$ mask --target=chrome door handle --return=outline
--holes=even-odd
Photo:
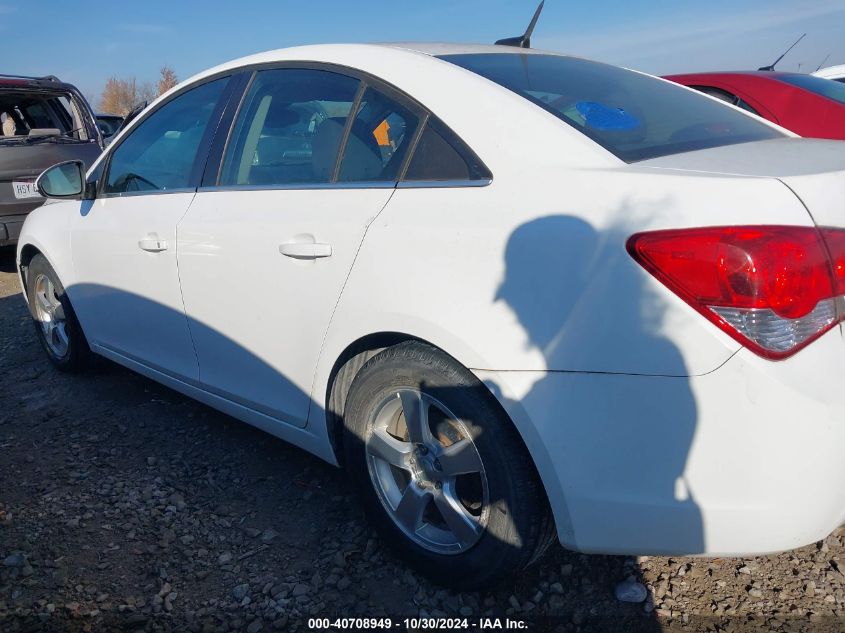
[[[160,252],[168,249],[166,241],[154,238],[147,238],[139,240],[138,245],[142,250],[150,252]]]
[[[279,245],[279,252],[284,255],[296,259],[312,259],[330,257],[332,254],[332,248],[331,244],[307,242],[289,242]]]

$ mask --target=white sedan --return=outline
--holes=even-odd
[[[845,83],[845,65],[837,65],[818,70],[812,74],[816,76],[833,80]]]
[[[218,66],[179,85],[150,106],[118,136],[86,175],[75,162],[52,167],[38,180],[41,194],[58,199],[29,215],[20,238],[17,262],[43,349],[59,369],[78,370],[99,354],[348,469],[364,505],[385,540],[438,582],[463,587],[487,586],[535,561],[554,539],[581,552],[689,555],[748,554],[793,548],[821,539],[845,519],[845,347],[839,325],[845,308],[845,143],[801,139],[739,109],[661,79],[591,61],[508,46],[408,45],[324,45],[273,51]]]

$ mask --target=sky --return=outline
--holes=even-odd
[[[56,0],[37,0],[30,2],[0,0],[0,73],[30,75],[52,74],[77,85],[95,106],[107,77],[114,76],[156,82],[160,66],[170,65],[181,79],[222,62],[260,51],[301,44],[343,42],[411,41],[484,42],[522,34],[536,6],[535,0],[333,0],[193,2],[173,0],[142,0],[120,3]],[[548,0],[532,39],[532,46],[577,55],[658,74],[712,70],[754,69],[772,62],[804,32],[808,35],[778,66],[778,70],[813,71],[830,54],[825,66],[845,63],[845,0]]]

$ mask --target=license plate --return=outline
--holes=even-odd
[[[35,198],[39,198],[41,197],[36,188],[34,182],[28,181],[13,181],[12,185],[15,197],[16,199]]]

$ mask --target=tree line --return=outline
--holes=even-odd
[[[178,79],[173,69],[166,64],[160,70],[160,76],[156,84],[149,82],[140,83],[133,77],[123,79],[113,76],[107,80],[99,101],[99,111],[106,113],[124,116],[139,104],[151,101],[177,84]]]

